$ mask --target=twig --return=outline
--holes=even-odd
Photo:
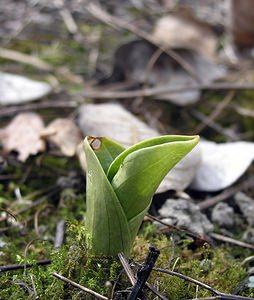
[[[15,217],[18,215],[23,213],[47,201],[48,197],[55,195],[59,190],[58,188],[55,188],[55,190],[48,193],[47,195],[43,196],[37,200],[32,202],[32,203],[25,207],[20,209],[16,212],[12,212],[12,216]],[[0,222],[6,221],[8,219],[8,215],[1,217],[0,218]]]
[[[57,273],[53,272],[52,275],[58,279],[63,281],[64,282],[69,284],[74,287],[79,289],[84,292],[89,294],[97,298],[97,299],[108,300],[109,300],[108,297],[106,297],[96,292],[81,285],[61,275]]]
[[[207,117],[206,122],[204,122],[198,126],[194,132],[199,133],[202,131],[216,119],[229,104],[231,102],[235,95],[235,91],[231,91],[233,90],[229,91],[225,98],[220,102],[212,112],[210,116]]]
[[[40,266],[47,265],[51,264],[51,260],[50,260],[44,259],[46,260],[39,260],[35,263],[16,264],[0,266],[0,273],[2,272],[13,271],[27,268],[32,267],[35,265]]]
[[[242,267],[243,266],[250,263],[250,262],[254,261],[254,255],[250,256],[244,259],[241,263]]]
[[[21,53],[21,52],[3,48],[0,48],[0,57],[6,59],[15,61],[20,63],[29,65],[34,67],[43,71],[54,73],[58,75],[62,76],[67,79],[74,83],[83,83],[83,81],[81,77],[74,74],[67,68],[65,67],[54,67],[45,62],[39,58],[31,55]]]
[[[239,140],[239,137],[234,133],[227,130],[220,125],[211,120],[209,120],[209,117],[207,117],[202,113],[201,112],[196,110],[197,109],[191,109],[190,111],[193,116],[197,119],[201,121],[204,125],[209,127],[221,134],[222,134],[230,140],[233,141]],[[203,130],[202,127],[201,130]]]
[[[124,21],[123,20],[111,15],[99,6],[91,2],[84,6],[86,10],[95,17],[101,21],[112,26],[116,29],[118,27],[131,32],[145,40],[155,45],[164,52],[172,58],[188,73],[199,82],[201,82],[200,77],[199,79],[197,75],[190,64],[179,55],[178,53],[171,49],[162,45],[155,40],[151,35],[140,29],[135,27],[132,23]]]
[[[234,239],[226,236],[215,233],[210,233],[209,235],[213,238],[217,240],[218,240],[229,243],[242,247],[252,249],[254,250],[254,244],[251,244],[243,242],[239,240]]]
[[[137,280],[128,298],[128,300],[135,300],[143,294],[142,290],[148,278],[157,259],[160,253],[161,252],[153,247],[149,247],[149,252],[145,262],[140,269],[137,274]]]
[[[48,108],[76,108],[81,101],[80,102],[72,100],[68,100],[64,101],[46,101],[38,103],[31,103],[23,105],[20,105],[8,107],[2,107],[0,113],[0,117],[5,117],[16,114],[16,113],[24,111],[36,110]]]
[[[119,253],[118,256],[121,263],[126,273],[126,274],[130,281],[133,287],[135,285],[136,281],[135,277],[129,264],[126,258],[123,253]],[[158,297],[163,300],[168,300],[168,298],[167,298],[163,295],[156,289],[150,284],[147,281],[145,285],[149,290],[150,290]]]
[[[65,7],[65,4],[63,0],[54,0],[55,5],[59,10],[59,12],[66,26],[66,27],[70,33],[74,35],[77,34],[78,30],[78,27],[75,21],[72,16],[70,11]]]
[[[205,289],[210,291],[212,294],[216,296],[215,299],[234,300],[253,300],[254,298],[238,296],[239,295],[234,295],[222,293],[218,291],[210,286],[195,279],[177,272],[164,269],[160,268],[155,268],[154,266],[153,271],[154,271],[163,273],[178,277],[179,278],[188,281],[197,285]]]
[[[252,109],[244,108],[236,105],[234,106],[233,106],[236,112],[241,115],[243,116],[250,117],[254,118],[254,110],[250,110]]]
[[[113,91],[107,90],[100,91],[93,89],[84,91],[79,95],[90,98],[105,99],[113,99],[111,98],[120,99],[125,99],[139,97],[149,97],[157,95],[161,95],[169,93],[175,93],[184,91],[189,90],[220,90],[254,90],[254,83],[237,83],[219,82],[221,83],[201,84],[195,84],[178,87],[173,88],[166,85],[158,87],[147,88],[143,89],[128,91]]]
[[[205,200],[198,204],[199,208],[202,210],[204,210],[215,205],[219,202],[226,200],[235,195],[238,191],[242,191],[254,186],[254,176],[250,176],[247,180],[235,186],[225,190],[221,193],[218,195],[209,199]]]
[[[129,264],[123,253],[119,253],[118,256],[121,263],[126,273],[126,274],[130,281],[133,287],[135,285],[136,281],[136,280]]]
[[[168,230],[175,230],[175,231],[179,232],[183,232],[194,238],[204,242],[207,243],[209,243],[209,241],[194,233],[186,229],[182,228],[172,225],[168,224],[165,222],[164,222],[158,218],[155,217],[149,214],[146,214],[146,217],[151,220],[154,221],[155,221],[165,226],[167,230],[164,230],[164,228],[160,229],[164,232],[168,232]]]
[[[53,67],[50,65],[41,60],[40,58],[33,56],[21,53],[13,50],[2,48],[0,48],[0,57],[4,58],[5,59],[12,60],[23,63],[24,64],[30,65],[44,71],[51,72],[53,71]]]

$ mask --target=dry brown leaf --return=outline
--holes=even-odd
[[[78,123],[84,135],[105,136],[115,140],[126,148],[140,141],[154,137],[159,136],[159,132],[151,128],[146,124],[138,119],[120,105],[111,103],[107,103],[105,104],[86,104],[81,106],[79,110],[79,116]],[[200,159],[199,147],[190,153],[179,163],[169,173],[163,181],[157,191],[158,192],[163,192],[171,189],[180,191],[185,189],[189,185],[193,178],[199,165]],[[81,158],[79,154],[81,164],[84,169],[86,168],[86,164],[81,145],[79,153],[83,156]]]
[[[0,134],[0,138],[3,148],[6,153],[13,151],[18,151],[18,159],[21,161],[25,161],[30,155],[34,155],[41,151],[45,151],[45,142],[40,139],[40,134],[44,127],[43,119],[38,115],[34,113],[21,113],[14,118],[5,128],[1,129]]]
[[[55,145],[60,148],[60,151],[66,156],[70,156],[70,157],[75,155],[77,148],[82,139],[82,135],[80,130],[79,129],[72,120],[68,119],[60,118],[53,121],[42,131],[41,136],[42,137],[51,143]]]
[[[192,15],[188,13],[178,13],[165,16],[159,19],[156,24],[153,34],[153,38],[157,41],[162,45],[172,48],[183,48],[196,50],[206,56],[214,57],[216,51],[217,45],[217,39],[215,35],[209,26],[203,22],[197,19]]]

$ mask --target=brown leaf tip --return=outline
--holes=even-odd
[[[99,137],[94,137],[90,136],[88,139],[88,141],[92,149],[95,150],[95,151],[100,149],[101,143],[101,138]]]

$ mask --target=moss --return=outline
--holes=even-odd
[[[113,283],[118,279],[118,288],[124,289],[131,285],[124,274],[119,277],[122,267],[117,259],[109,258],[97,258],[88,256],[86,242],[86,228],[78,222],[72,222],[68,224],[67,239],[65,245],[60,249],[52,249],[49,243],[35,243],[34,248],[29,251],[29,261],[33,262],[37,259],[49,255],[52,261],[51,265],[47,266],[35,266],[24,271],[14,271],[1,274],[2,279],[2,284],[0,289],[1,299],[8,299],[11,294],[16,299],[29,299],[29,288],[31,296],[36,290],[36,295],[41,299],[82,299],[82,295],[79,290],[65,284],[52,276],[51,272],[56,272],[78,283],[107,296],[106,280]],[[161,249],[161,253],[155,266],[176,271],[210,285],[217,290],[227,293],[231,293],[244,278],[246,273],[239,260],[232,255],[229,248],[221,247],[214,249],[207,246],[199,248],[194,251],[185,246],[179,245],[172,246],[170,239],[164,235],[158,235],[149,239],[145,238],[144,235],[140,235],[136,238],[132,253],[135,261],[141,261],[146,257],[148,248],[151,244]],[[152,272],[148,282],[158,287],[163,294],[170,299],[183,299],[199,297],[209,297],[211,293],[201,288],[197,289],[195,285],[176,277],[156,272]],[[11,253],[19,253],[18,247],[18,243],[12,243]],[[44,248],[44,251],[40,252],[35,249]],[[23,260],[20,257],[18,261],[16,256],[16,262]],[[7,260],[13,260],[13,255]],[[25,242],[21,248],[25,249]],[[247,292],[250,296],[251,291]],[[90,299],[88,296],[84,299]],[[186,244],[189,243],[187,238]]]

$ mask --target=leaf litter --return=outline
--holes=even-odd
[[[22,113],[15,117],[5,128],[1,129],[0,134],[0,140],[3,147],[3,151],[7,154],[12,151],[18,152],[18,159],[23,162],[31,155],[35,155],[39,152],[44,151],[46,147],[45,142],[41,140],[40,135],[44,127],[44,123],[42,118],[38,114],[32,113]]]

